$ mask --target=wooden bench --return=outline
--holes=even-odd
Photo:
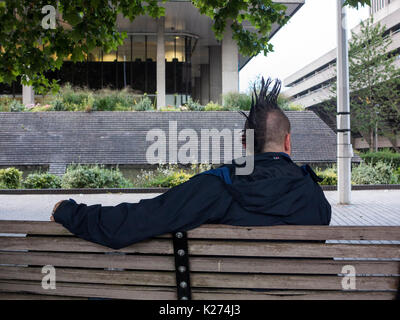
[[[0,221],[0,299],[83,299],[87,298],[138,299],[177,299],[177,289],[181,284],[177,279],[179,272],[190,276],[185,290],[191,290],[191,299],[382,299],[394,299],[398,290],[400,269],[400,227],[316,226],[236,227],[213,225],[207,225],[188,232],[188,242],[190,273],[181,268],[176,272],[176,259],[188,257],[186,252],[174,255],[173,235],[167,235],[132,245],[117,251],[76,238],[61,226],[52,222]],[[42,289],[42,267],[46,265],[54,266],[56,271],[56,289]],[[347,274],[349,264],[357,274],[355,280],[356,288],[349,288],[342,285],[349,279]],[[338,240],[358,240],[353,242]]]

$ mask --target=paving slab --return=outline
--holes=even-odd
[[[364,190],[362,191],[352,191],[352,205],[337,205],[337,191],[325,191],[326,197],[331,204],[333,211],[331,225],[339,225],[396,226],[400,226],[400,190]],[[80,203],[85,203],[89,205],[97,204],[108,205],[116,205],[122,202],[137,202],[141,199],[149,199],[159,195],[150,193],[142,194],[72,194],[36,195],[0,195],[0,220],[23,220],[48,221],[54,204],[61,200],[71,198]]]

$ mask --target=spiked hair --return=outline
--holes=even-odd
[[[260,90],[258,94],[255,85],[252,97],[251,109],[248,115],[241,111],[241,114],[245,116],[246,120],[243,137],[243,143],[245,140],[247,129],[254,129],[254,153],[260,153],[264,152],[268,147],[274,145],[278,145],[284,142],[284,139],[287,133],[290,133],[290,122],[278,104],[278,99],[281,89],[281,81],[275,79],[275,83],[271,90],[269,90],[273,81],[269,77],[266,81],[262,77]]]

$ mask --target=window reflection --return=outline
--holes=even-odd
[[[139,93],[156,94],[157,40],[156,35],[129,35],[118,49],[107,53],[100,48],[95,49],[86,56],[86,61],[74,63],[67,57],[61,69],[56,71],[50,71],[45,74],[50,78],[58,80],[60,85],[67,83],[96,90],[102,88],[121,89],[128,87]],[[191,37],[178,35],[165,35],[166,80],[166,93],[189,95],[191,90],[191,58],[192,44]],[[22,88],[18,81],[10,86],[0,86],[0,93],[11,93],[22,94]]]

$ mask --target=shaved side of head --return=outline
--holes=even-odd
[[[282,110],[275,110],[268,112],[266,118],[265,139],[263,152],[267,152],[270,150],[274,149],[283,145],[287,134],[290,134],[291,128],[289,120]]]

